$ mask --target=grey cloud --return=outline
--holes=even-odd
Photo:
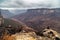
[[[13,1],[15,0],[12,1],[12,0],[9,1],[11,2],[7,1],[0,4],[0,9],[1,7],[12,8],[26,8],[39,7],[44,7],[42,8],[46,7],[51,8],[51,7],[56,8],[60,8],[60,4],[59,0],[54,0],[46,2],[47,1],[43,1],[39,3],[33,3],[35,2],[28,4],[29,3],[24,3],[24,1],[20,0],[19,1],[17,0]],[[37,1],[38,1],[39,0],[37,0]]]

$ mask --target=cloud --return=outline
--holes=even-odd
[[[39,8],[37,7],[42,8],[60,8],[60,0],[5,0],[4,2],[0,3],[0,8]]]

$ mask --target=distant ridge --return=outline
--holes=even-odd
[[[9,18],[15,15],[13,14],[7,10],[0,9],[0,11],[4,18]]]

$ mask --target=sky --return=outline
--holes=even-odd
[[[27,8],[60,8],[60,0],[0,0],[0,8],[24,8],[22,9]]]

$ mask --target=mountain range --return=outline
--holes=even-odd
[[[21,10],[16,10],[13,12],[14,11],[0,9],[2,14],[4,18],[10,18],[14,20],[16,20],[14,19],[18,20],[19,23],[19,21],[22,22],[29,27],[30,27],[38,31],[40,31],[49,26],[51,28],[59,32],[60,32],[60,28],[59,30],[60,26],[60,8],[49,9],[47,8],[36,8],[38,9],[33,9]]]
[[[39,8],[35,9],[28,9],[27,12],[23,13],[19,15],[14,16],[13,18],[18,19],[18,20],[23,22],[24,23],[28,26],[34,28],[36,30],[40,31],[45,28],[49,26],[51,28],[59,32],[60,32],[60,28],[59,30],[60,26],[60,8],[49,9],[47,8]]]

